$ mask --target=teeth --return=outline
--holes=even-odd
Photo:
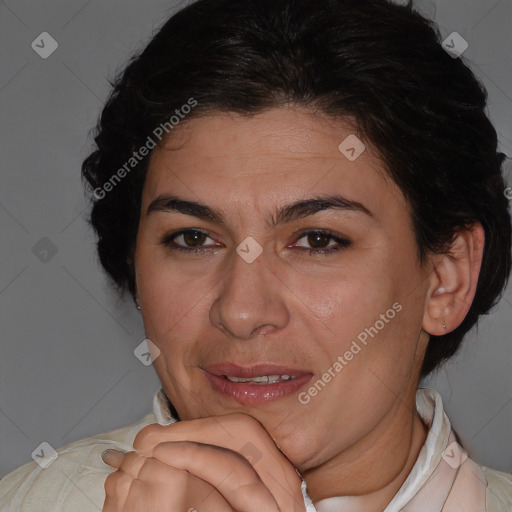
[[[251,378],[243,378],[232,376],[225,376],[229,381],[233,382],[242,383],[265,384],[273,384],[282,381],[286,381],[291,380],[296,377],[294,377],[287,375],[271,375],[267,376],[259,376]]]

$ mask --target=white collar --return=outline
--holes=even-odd
[[[441,396],[434,389],[420,388],[416,394],[416,406],[418,413],[429,429],[426,440],[411,471],[398,491],[383,512],[448,512],[456,510],[464,510],[468,512],[485,510],[485,502],[487,481],[480,467],[467,457],[467,453],[457,442],[449,420],[444,410]],[[331,512],[343,510],[357,510],[357,497],[344,496],[324,499],[316,503],[317,512]]]
[[[416,395],[416,405],[418,413],[429,429],[426,440],[411,471],[399,490],[383,512],[396,512],[401,510],[409,504],[420,491],[425,492],[425,484],[432,479],[434,473],[439,467],[444,468],[447,464],[439,465],[448,446],[452,446],[454,438],[450,422],[443,408],[442,398],[437,391],[427,388],[419,388]],[[178,421],[172,414],[169,401],[162,388],[154,395],[153,406],[155,417],[160,425],[168,425]],[[348,505],[355,498],[343,496],[324,499],[319,501],[316,505],[317,512],[330,512],[343,510],[344,505]],[[315,508],[308,497],[304,480],[302,489],[307,507],[307,512],[314,512]],[[479,476],[482,482],[486,480],[476,464],[469,460],[466,468],[471,464],[472,473]],[[467,454],[458,444],[455,448],[463,463],[467,458]],[[421,507],[415,507],[419,500],[415,500],[414,510],[421,510]],[[457,470],[452,479],[457,478]]]
[[[171,410],[171,406],[170,402],[162,389],[160,389],[155,395],[153,399],[153,410],[156,417],[157,421],[160,425],[168,425],[174,423],[179,420],[173,416]]]
[[[429,429],[426,440],[411,471],[399,490],[383,512],[389,512],[403,508],[417,493],[430,477],[439,463],[448,443],[448,439],[451,432],[451,424],[444,410],[441,396],[436,390],[427,388],[419,388],[416,395],[416,405],[418,413]]]

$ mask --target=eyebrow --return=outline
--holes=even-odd
[[[324,195],[320,196],[298,201],[282,207],[269,219],[268,224],[272,226],[303,218],[325,210],[342,210],[359,212],[373,218],[373,213],[361,203],[347,199],[339,195]],[[158,212],[172,213],[177,212],[192,216],[218,224],[225,223],[224,214],[219,210],[194,201],[187,200],[171,195],[163,194],[154,199],[147,208],[146,215]]]

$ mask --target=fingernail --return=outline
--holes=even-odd
[[[102,460],[107,464],[109,463],[107,462],[108,458],[117,453],[120,453],[113,449],[106,449],[108,450],[103,451],[101,455]]]

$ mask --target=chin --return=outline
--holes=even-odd
[[[275,437],[271,434],[278,447],[294,466],[296,468],[300,471],[303,469],[308,469],[311,464],[311,460],[318,451],[319,447],[317,446],[316,442],[312,443],[312,439],[304,432],[296,433],[292,432],[285,436],[279,436]]]

